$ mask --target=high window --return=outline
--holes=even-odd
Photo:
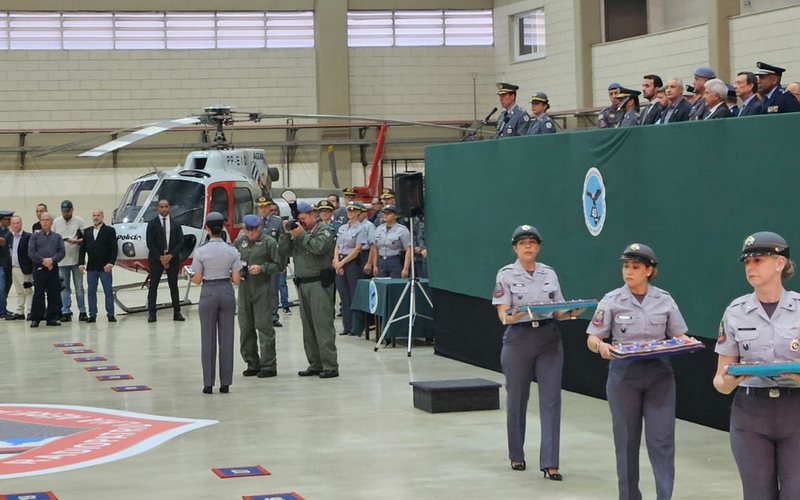
[[[523,61],[541,58],[545,57],[545,18],[544,7],[515,15],[512,19],[512,25],[513,57],[515,61]]]
[[[348,46],[353,47],[431,46],[491,46],[493,42],[493,23],[491,10],[423,10],[419,11],[348,11]]]

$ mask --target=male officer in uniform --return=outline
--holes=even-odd
[[[337,355],[335,343],[333,286],[335,273],[332,267],[332,262],[335,243],[335,236],[329,225],[317,221],[314,215],[312,206],[304,202],[297,204],[298,218],[293,228],[288,221],[284,222],[284,234],[280,237],[279,244],[280,255],[282,259],[293,257],[295,268],[295,283],[297,287],[303,331],[304,348],[309,365],[307,369],[298,372],[299,376],[304,377],[317,375],[321,378],[331,378],[339,376]]]
[[[757,66],[758,70],[754,72],[758,77],[758,86],[759,92],[763,97],[763,108],[765,114],[795,112],[800,111],[800,102],[791,94],[784,91],[781,87],[781,78],[785,69],[762,62],[757,62]]]
[[[621,118],[618,108],[619,106],[619,101],[617,96],[620,86],[617,82],[612,82],[607,89],[611,105],[602,109],[598,115],[598,128],[613,128]]]
[[[703,120],[708,115],[709,110],[704,98],[705,88],[705,83],[713,79],[717,78],[716,73],[710,67],[700,67],[695,70],[694,75],[694,91],[695,97],[689,117],[689,120]]]
[[[537,135],[549,133],[555,133],[557,128],[555,123],[547,113],[550,107],[548,98],[546,94],[542,92],[536,92],[530,99],[532,110],[532,120],[528,129],[527,135]]]
[[[639,115],[640,107],[638,98],[641,93],[640,91],[635,90],[622,87],[619,87],[617,97],[620,103],[620,108],[624,113],[621,120],[615,125],[615,128],[625,128],[639,125]]]
[[[518,136],[525,135],[530,122],[530,117],[526,111],[516,104],[516,95],[519,87],[512,84],[499,82],[497,84],[499,100],[503,110],[498,118],[497,127],[495,138]],[[383,200],[385,204],[389,204],[389,201]]]
[[[262,222],[262,231],[267,235],[274,239],[276,243],[283,230],[281,217],[278,215],[273,215],[271,209],[273,206],[277,207],[274,201],[262,196],[258,198],[256,203],[259,216]],[[271,320],[274,327],[283,327],[278,313],[279,303],[279,297],[277,291],[279,285],[280,273],[271,274],[270,289],[276,292],[272,294],[270,306],[271,308]]]
[[[9,244],[12,234],[10,230],[10,220],[14,213],[13,211],[4,210],[0,212],[0,318],[4,319],[11,314],[7,309],[7,298],[12,279],[11,278],[11,248]]]
[[[344,189],[344,202],[338,207],[334,211],[331,225],[334,235],[336,234],[340,226],[347,222],[347,218],[346,207],[348,203],[355,200],[356,191],[354,187],[348,187]]]
[[[278,292],[272,285],[272,277],[280,272],[282,259],[278,256],[277,241],[263,232],[260,218],[252,213],[244,217],[244,230],[234,242],[234,247],[240,252],[242,268],[238,300],[238,320],[240,331],[240,352],[248,367],[243,371],[244,376],[256,376],[264,378],[277,376],[275,341],[275,331],[270,316],[271,312],[272,296]]]

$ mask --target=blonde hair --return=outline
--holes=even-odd
[[[796,271],[796,266],[795,262],[787,257],[785,259],[786,263],[784,268],[781,273],[781,279],[789,279],[793,277]]]

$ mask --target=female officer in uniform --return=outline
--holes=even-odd
[[[565,319],[570,317],[569,312],[547,313],[531,322],[528,313],[518,311],[519,306],[545,302],[562,302],[563,298],[557,275],[552,268],[535,260],[540,250],[541,236],[536,228],[528,225],[521,225],[512,234],[512,246],[517,258],[515,262],[500,269],[497,276],[492,302],[496,307],[500,322],[508,325],[504,332],[501,354],[501,366],[506,379],[507,401],[507,430],[509,454],[512,470],[526,470],[523,447],[525,435],[527,405],[530,392],[530,385],[534,372],[538,383],[541,435],[539,466],[545,477],[559,481],[563,479],[559,471],[561,388],[563,353],[559,328],[553,323],[554,318]],[[512,314],[506,314],[509,309],[513,310]]]
[[[672,495],[674,480],[675,383],[671,363],[667,357],[659,358],[616,360],[610,362],[606,391],[611,412],[620,500],[640,500],[642,496],[639,487],[639,455],[643,418],[645,423],[645,439],[656,482],[657,500],[669,500]],[[614,343],[651,341],[672,337],[685,338],[687,326],[675,302],[669,293],[650,284],[656,276],[657,259],[652,249],[644,244],[633,243],[625,248],[621,257],[623,286],[606,294],[598,305],[588,329],[587,346],[592,352],[599,353],[603,359],[611,359],[609,346],[602,340],[612,335]]]
[[[375,231],[375,250],[372,257],[372,275],[378,277],[405,278],[409,277],[409,269],[411,261],[412,250],[409,230],[401,224],[397,223],[396,206],[388,205],[383,209],[384,221]]]
[[[219,212],[210,212],[207,218],[206,227],[211,239],[196,250],[193,261],[191,279],[193,283],[202,284],[199,306],[199,311],[201,326],[201,358],[204,384],[203,393],[212,394],[215,378],[215,364],[216,353],[219,345],[220,393],[228,393],[232,382],[234,331],[235,299],[232,284],[239,284],[241,265],[238,252],[222,240],[224,218]]]
[[[713,381],[714,387],[723,394],[729,394],[739,386],[733,401],[730,422],[731,447],[741,476],[744,500],[800,499],[800,405],[800,374],[788,373],[774,379],[770,378],[727,375],[727,366],[732,363],[800,363],[800,293],[783,289],[782,280],[793,276],[795,269],[786,240],[776,233],[759,231],[745,239],[740,260],[744,262],[746,278],[755,292],[735,299],[727,308],[721,322],[715,351],[719,354],[717,371]]]
[[[352,331],[350,307],[360,273],[359,258],[363,245],[367,242],[366,229],[358,220],[360,214],[363,207],[359,202],[351,202],[346,206],[348,222],[339,227],[333,258],[333,265],[336,272],[336,283],[341,299],[343,330],[339,335],[348,335]]]

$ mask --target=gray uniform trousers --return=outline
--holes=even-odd
[[[800,499],[800,428],[797,421],[800,416],[800,395],[792,395],[773,398],[744,394],[744,388],[739,387],[735,396],[731,414],[730,437],[733,454],[737,464],[742,482],[744,500],[789,500]]]
[[[606,390],[612,417],[612,425],[615,447],[619,495],[619,500],[642,500],[642,495],[639,486],[639,457],[643,420],[645,428],[647,450],[655,477],[657,500],[669,500],[672,495],[675,472],[674,460],[675,411],[676,389],[671,363],[664,359],[629,360],[614,360],[610,361]]]
[[[563,361],[563,349],[558,328],[553,323],[537,328],[532,328],[530,324],[509,326],[504,333],[501,355],[501,366],[506,379],[507,401],[507,427],[509,458],[514,461],[524,460],[524,445],[526,426],[526,414],[532,377],[535,373],[538,386],[541,429],[540,456],[539,460],[540,468],[559,468],[561,397],[561,385]]]
[[[234,330],[234,319],[236,307],[236,302],[233,287],[228,279],[217,281],[208,281],[203,283],[199,303],[199,314],[201,326],[201,357],[204,386],[213,386],[215,381],[215,370],[217,351],[219,347],[219,355],[220,385],[231,385],[233,374]]]
[[[379,273],[378,277],[401,278],[402,271],[405,257],[405,253],[401,253],[400,255],[384,258],[379,256],[377,262]]]
[[[337,352],[335,344],[333,286],[323,287],[320,281],[297,284],[303,330],[303,343],[310,370],[338,370]]]
[[[271,319],[273,323],[280,320],[278,312],[279,304],[279,296],[278,289],[279,291],[280,273],[276,273],[270,277],[270,288],[273,292],[270,298],[271,315]]]
[[[343,330],[346,332],[352,332],[351,306],[356,287],[357,282],[361,277],[361,271],[363,267],[359,262],[359,259],[355,259],[344,265],[344,275],[336,274],[335,280],[337,289],[340,295],[342,314]]]

